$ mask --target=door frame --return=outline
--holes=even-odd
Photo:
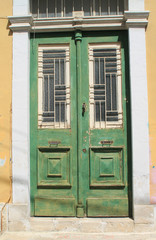
[[[132,141],[132,158],[133,164],[132,168],[133,196],[133,206],[140,205],[150,205],[150,198],[149,181],[150,183],[149,166],[150,161],[149,154],[149,140],[148,117],[147,79],[146,70],[146,60],[145,25],[143,26],[139,21],[134,24],[129,23],[126,28],[129,34],[129,48],[130,70],[130,84],[131,106],[131,116],[132,127],[131,131]],[[21,29],[13,33],[13,75],[12,98],[12,144],[13,164],[12,168],[13,180],[13,204],[24,204],[30,207],[30,154],[30,145],[29,141],[30,135],[29,116],[30,118],[29,109],[29,68],[30,62],[29,29],[23,26]],[[23,6],[22,11],[14,0],[14,15],[15,19],[19,15],[29,14],[29,0],[23,2]],[[129,7],[130,11],[135,11],[139,9],[140,11],[144,12],[144,1],[141,2],[133,0],[129,0]],[[142,91],[140,91],[139,84],[135,84],[139,82],[142,86]]]
[[[131,158],[130,154],[131,150],[131,144],[126,144],[131,142],[130,137],[130,133],[126,130],[130,128],[130,119],[128,116],[130,111],[129,106],[129,91],[128,46],[128,35],[127,31],[114,31],[113,33],[109,31],[87,32],[76,31],[67,33],[52,33],[36,34],[36,40],[32,33],[30,39],[30,57],[31,61],[30,72],[30,146],[30,173],[31,185],[30,189],[31,195],[31,216],[42,214],[44,216],[50,216],[49,211],[46,211],[45,204],[42,205],[42,201],[48,201],[48,205],[55,199],[54,192],[56,192],[57,206],[64,196],[73,197],[73,203],[75,202],[75,206],[78,216],[84,217],[84,212],[88,215],[89,204],[96,195],[96,201],[102,201],[107,206],[112,201],[115,206],[115,201],[125,203],[124,208],[121,212],[121,216],[132,216],[132,197],[130,193],[132,192],[131,185]],[[107,48],[111,45],[115,48],[120,50],[121,57],[118,60],[121,65],[121,70],[118,70],[119,80],[122,72],[122,79],[119,93],[120,91],[122,110],[117,110],[123,112],[122,126],[113,129],[113,127],[105,128],[97,128],[93,129],[90,125],[89,115],[90,116],[89,94],[90,82],[90,71],[92,71],[89,66],[90,62],[90,51],[89,47],[94,48],[98,46],[102,46],[102,42]],[[70,86],[71,92],[70,107],[72,112],[76,104],[76,117],[71,119],[71,129],[51,128],[52,127],[42,129],[41,125],[38,121],[41,112],[40,109],[42,95],[40,93],[41,85],[40,64],[41,48],[56,46],[56,44],[62,48],[68,45],[68,55],[67,62],[70,58],[70,77],[71,81]],[[93,177],[92,173],[94,166],[89,164],[89,161],[94,162],[93,151],[96,156],[102,151],[100,141],[101,137],[105,139],[114,139],[113,146],[102,148],[109,154],[118,153],[122,154],[121,161],[116,166],[122,165],[122,169],[123,175],[118,173],[122,179],[123,188],[118,186],[114,187],[109,185],[112,194],[108,193],[108,186],[101,188],[98,196],[96,192],[100,189],[96,186],[94,190],[89,184],[89,176]],[[57,192],[58,188],[56,183],[53,178],[47,180],[42,173],[41,168],[40,149],[44,148],[42,155],[42,159],[49,152],[60,152],[60,148],[66,148],[65,146],[70,147],[70,173],[71,181],[71,189],[65,190],[62,185],[62,191]],[[53,139],[61,141],[58,147],[49,148],[48,142]],[[82,103],[86,101],[87,107],[85,116],[82,116]],[[45,187],[40,185],[39,179],[43,180],[45,184],[50,184]],[[83,80],[88,87],[83,92]],[[76,157],[72,157],[77,148],[77,162]],[[51,214],[61,214],[51,209]],[[74,190],[77,185],[77,197],[76,199]],[[82,173],[87,176],[85,180],[81,177]],[[77,139],[76,147],[71,144]],[[66,134],[66,141],[60,137]],[[82,144],[82,133],[85,137],[85,140]],[[67,212],[65,207],[63,215],[67,216]],[[88,195],[83,194],[88,188]],[[114,210],[114,214],[119,214],[119,211]],[[77,164],[77,174],[74,169]],[[56,184],[55,189],[50,185]],[[77,175],[77,184],[75,185],[76,180],[75,175]],[[86,148],[86,153],[81,150]],[[96,134],[99,130],[98,139]],[[85,183],[86,189],[82,188]],[[96,140],[92,141],[95,135]],[[71,137],[73,140],[69,143]],[[45,207],[45,215],[43,213]],[[74,72],[76,69],[76,75]],[[108,137],[106,133],[110,135]]]

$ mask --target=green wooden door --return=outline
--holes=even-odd
[[[129,216],[130,209],[129,198],[127,143],[127,128],[126,89],[128,86],[128,79],[126,79],[126,68],[127,32],[84,32],[78,31],[74,33],[61,33],[37,34],[31,38],[31,69],[30,92],[30,104],[31,108],[30,117],[30,126],[31,136],[30,140],[31,156],[31,214],[37,216],[75,216],[79,217],[120,216]]]

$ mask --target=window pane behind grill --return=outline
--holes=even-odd
[[[47,16],[46,13],[46,5],[47,1],[43,0],[39,0],[39,17],[41,18],[45,18]]]
[[[100,15],[99,8],[99,0],[96,0],[95,3],[95,14],[96,16]]]
[[[113,15],[117,15],[117,0],[110,0],[110,14]]]
[[[57,13],[57,17],[61,17],[61,0],[57,0],[56,2],[57,6],[56,4]]]
[[[108,0],[101,0],[101,15],[108,15]]]
[[[91,15],[90,6],[90,0],[83,0],[83,7],[84,15],[86,16],[90,16]]]
[[[71,17],[72,16],[73,6],[73,0],[65,0],[65,16],[67,17]]]
[[[58,50],[43,50],[43,75],[44,73],[43,82],[43,122],[66,122],[66,97],[65,66],[65,52],[63,49],[62,51]]]
[[[72,17],[73,13],[73,9],[75,11],[84,11],[84,16],[93,16],[95,11],[95,16],[106,15],[120,15],[124,13],[124,0],[79,0],[81,1],[75,0],[31,0],[32,2],[32,8],[31,10],[34,17],[42,18],[59,17]],[[38,12],[38,8],[39,10],[39,15]]]
[[[107,49],[97,49],[93,50],[94,62],[94,106],[95,122],[110,121],[118,121],[117,100],[117,65],[116,60],[117,62],[116,55],[117,57],[116,50],[117,49],[109,48]]]
[[[48,3],[48,17],[55,17],[55,0],[49,0]]]
[[[44,88],[43,92],[44,90],[43,95],[44,99],[43,100],[43,104],[44,106],[43,107],[44,111],[48,111],[48,77],[46,74],[44,77]]]

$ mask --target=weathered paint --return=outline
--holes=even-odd
[[[3,167],[6,161],[6,156],[5,159],[0,159],[0,167]]]
[[[150,199],[152,204],[156,204],[156,167],[155,169],[156,163],[156,112],[155,107],[156,97],[156,93],[155,95],[156,87],[156,80],[155,82],[156,72],[155,62],[156,56],[156,30],[155,32],[156,26],[156,1],[154,0],[145,0],[145,8],[150,11],[149,23],[146,32],[146,38],[147,58],[147,70],[148,90],[148,94],[149,114],[149,125],[150,145],[150,158],[151,156],[150,163]]]
[[[7,16],[12,15],[12,0],[8,0],[6,1],[0,0],[0,27],[1,31],[0,42],[0,79],[1,84],[0,85],[0,142],[0,202],[6,202],[10,199],[11,191],[10,177],[11,173],[11,166],[10,162],[11,154],[11,89],[12,83],[11,85],[12,73],[12,35],[9,29]]]
[[[131,215],[128,199],[129,195],[129,189],[127,168],[131,177],[131,170],[127,164],[131,162],[131,158],[127,158],[127,108],[129,104],[125,101],[129,88],[128,67],[127,69],[128,61],[127,47],[128,31],[116,31],[112,33],[108,31],[102,32],[91,32],[62,33],[36,34],[35,39],[32,34],[31,43],[31,68],[30,91],[30,125],[31,137],[30,141],[31,173],[31,214],[37,216],[75,216],[79,217],[88,216],[127,216]],[[112,43],[121,41],[122,71],[122,95],[123,117],[123,127],[116,129],[94,129],[90,130],[89,125],[89,75],[88,52],[88,44]],[[38,104],[37,89],[38,78],[37,80],[37,63],[38,45],[43,44],[57,44],[70,43],[71,89],[71,129],[37,129]],[[48,159],[57,159],[61,159],[59,168],[53,174],[59,174],[60,178],[56,176],[48,176]],[[108,174],[112,170],[112,176],[107,177],[107,172],[101,173],[100,178],[99,176],[101,169],[100,164],[107,165]],[[103,139],[113,141],[112,147],[104,146],[100,146]],[[60,142],[59,147],[53,146],[48,146],[49,142],[54,142]],[[107,164],[107,160],[111,158],[114,165],[113,170],[111,169],[110,162]],[[82,115],[82,107],[85,102],[86,108],[86,112]],[[100,212],[103,207],[110,209],[113,204],[112,210]],[[101,163],[102,159],[107,159],[105,163]],[[52,204],[57,201],[56,207]]]

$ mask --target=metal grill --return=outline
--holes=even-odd
[[[34,17],[37,18],[46,18],[67,17],[72,17],[74,12],[77,11],[82,11],[85,17],[90,16],[94,16],[115,15],[122,15],[124,12],[125,7],[126,9],[126,1],[124,0],[79,0],[81,1],[73,0],[32,0],[31,3],[31,11]]]
[[[120,72],[121,66],[121,59],[119,50],[116,48],[108,48],[99,48],[95,49],[89,54],[92,55],[92,62],[90,66],[93,65],[93,70],[92,78],[90,82],[90,91],[91,115],[95,115],[91,116],[91,126],[97,128],[113,127],[117,127],[121,126],[122,119],[121,104],[121,70]]]
[[[64,128],[68,127],[67,118],[67,105],[67,101],[70,97],[69,87],[66,80],[66,50],[64,49],[43,49],[43,50],[39,52],[42,54],[42,59],[40,63],[41,66],[40,71],[42,71],[42,80],[41,86],[42,90],[40,89],[42,93],[42,105],[40,111],[40,112],[42,111],[43,112],[39,114],[39,123],[40,127],[50,127],[48,126],[55,128]]]

